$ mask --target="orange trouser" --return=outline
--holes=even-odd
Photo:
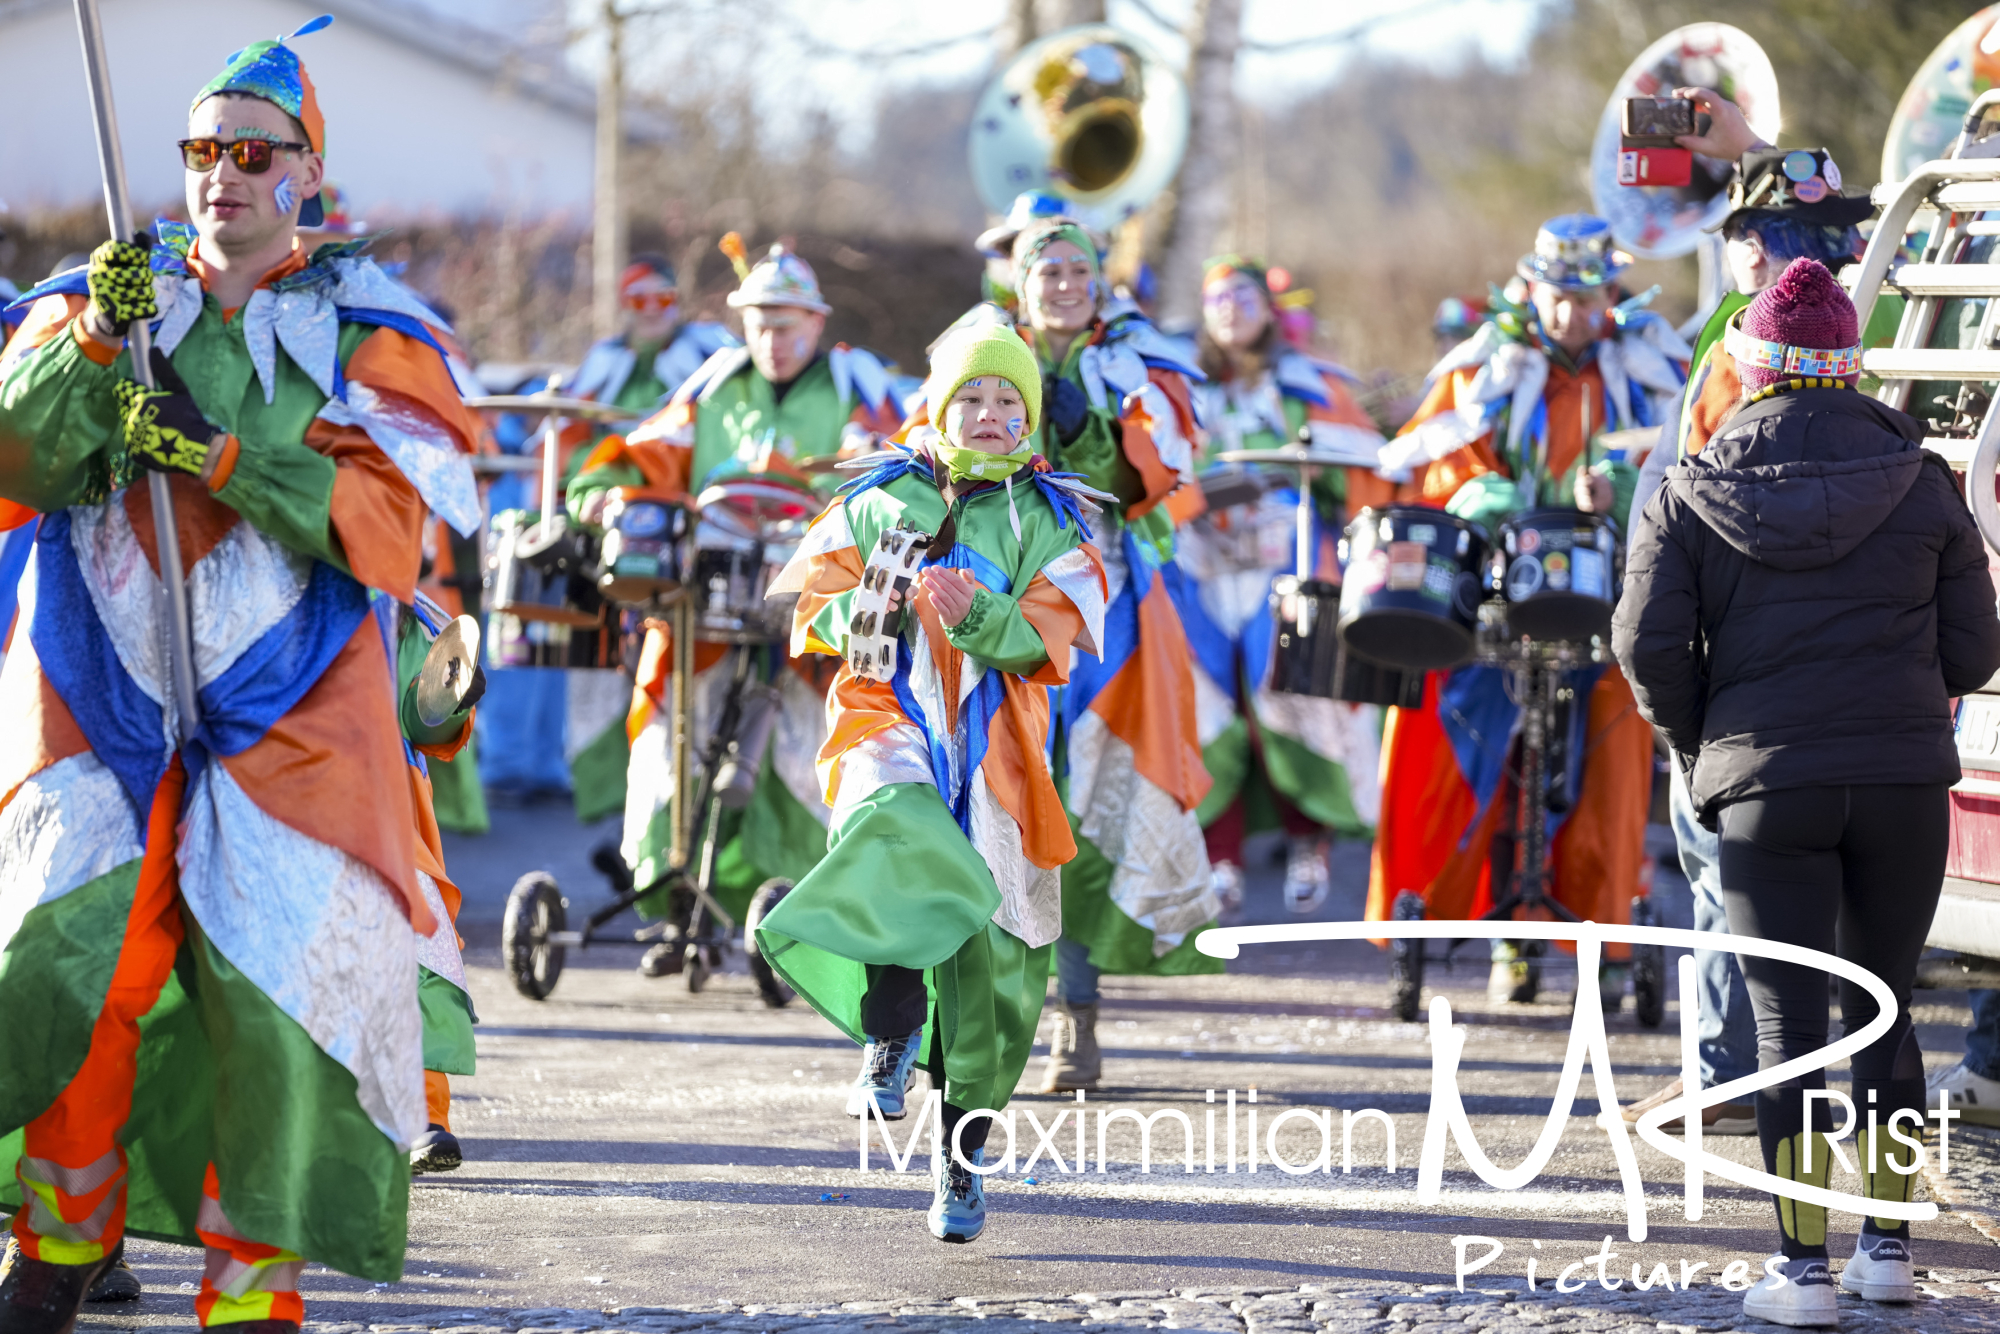
[[[125,1230],[127,1161],[118,1137],[131,1114],[141,1019],[155,1007],[184,938],[175,862],[175,833],[186,776],[177,758],[155,792],[137,888],[113,976],[82,1067],[52,1105],[25,1127],[23,1151],[17,1168],[24,1203],[13,1219],[13,1232],[27,1256],[59,1264],[95,1263],[117,1247]],[[301,1257],[242,1238],[222,1212],[215,1169],[209,1165],[196,1229],[209,1251],[196,1311],[205,1326],[268,1318],[302,1321],[303,1305],[295,1289]]]
[[[428,1121],[449,1132],[451,1128],[449,1118],[450,1088],[448,1076],[440,1072],[428,1070],[424,1073]]]

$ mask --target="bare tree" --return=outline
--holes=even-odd
[[[1200,267],[1232,209],[1232,167],[1240,147],[1237,106],[1233,78],[1241,36],[1242,0],[1196,0],[1185,31],[1191,55],[1189,85],[1191,120],[1187,152],[1176,183],[1176,199],[1166,239],[1161,274],[1160,320],[1170,328],[1191,325],[1199,316]]]

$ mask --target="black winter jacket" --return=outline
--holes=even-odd
[[[1949,701],[1986,683],[2000,667],[2000,618],[1983,544],[1947,464],[1922,449],[1918,422],[1852,389],[1790,391],[1740,409],[1697,455],[1671,470],[1634,527],[1622,596],[1613,621],[1614,649],[1645,715],[1663,730],[1690,775],[1693,804],[1711,828],[1721,806],[1759,792],[1818,785],[1954,783],[1960,778]]]

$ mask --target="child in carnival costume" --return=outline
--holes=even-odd
[[[1272,638],[1269,604],[1273,578],[1296,572],[1297,495],[1295,483],[1193,519],[1179,530],[1172,593],[1192,646],[1204,765],[1216,782],[1200,809],[1218,896],[1229,909],[1242,903],[1242,839],[1249,830],[1281,823],[1290,838],[1284,901],[1295,913],[1315,912],[1330,893],[1326,837],[1369,838],[1378,815],[1379,715],[1374,707],[1271,691],[1267,686]],[[1276,448],[1292,442],[1310,424],[1314,445],[1372,459],[1383,437],[1356,401],[1346,371],[1308,356],[1283,336],[1265,264],[1230,255],[1209,261],[1204,274],[1199,356],[1208,380],[1194,386],[1194,400],[1208,436],[1200,464],[1209,470],[1223,451]],[[1367,466],[1323,470],[1314,480],[1316,576],[1338,583],[1336,543],[1347,516],[1362,506],[1387,503],[1394,487]]]
[[[13,726],[0,753],[0,1047],[0,1118],[19,1253],[0,1280],[0,1331],[63,1331],[128,1230],[209,1251],[195,1307],[202,1324],[296,1331],[303,1257],[381,1282],[401,1275],[412,1146],[426,1127],[417,942],[440,925],[417,873],[419,815],[398,724],[394,649],[371,605],[371,589],[406,604],[415,598],[426,506],[469,532],[479,519],[468,455],[478,434],[437,340],[441,321],[348,244],[303,251],[296,228],[317,220],[325,126],[311,82],[291,48],[273,40],[246,47],[195,97],[183,146],[191,227],[163,223],[153,249],[110,241],[88,263],[27,294],[28,315],[0,370],[0,523],[42,513],[0,691]],[[169,475],[187,581],[202,718],[179,750],[163,636],[147,470]],[[131,380],[122,334],[133,319],[155,321],[155,392]]]
[[[756,932],[763,956],[815,1009],[868,1049],[849,1113],[904,1116],[907,1083],[921,1053],[943,1102],[931,1230],[941,1241],[970,1242],[984,1227],[982,1153],[992,1111],[1004,1109],[1029,1057],[1046,988],[1050,949],[1062,930],[1061,867],[1077,850],[1046,762],[1050,688],[1072,677],[1072,648],[1094,654],[1105,629],[1104,571],[1083,522],[1095,491],[1053,471],[1032,445],[1041,410],[1040,376],[1033,357],[1010,328],[992,326],[958,333],[937,348],[926,390],[927,415],[944,429],[913,425],[906,447],[849,485],[812,527],[773,591],[798,593],[793,651],[844,655],[866,562],[884,533],[901,524],[934,535],[896,642],[893,679],[879,680],[843,663],[828,698],[830,735],[818,758],[833,819],[826,857],[763,918]]]
[[[718,351],[681,386],[667,406],[624,436],[610,435],[592,451],[568,491],[569,514],[578,522],[598,526],[613,492],[621,489],[689,505],[717,483],[753,478],[793,487],[810,514],[816,486],[830,493],[837,478],[811,478],[796,467],[798,461],[868,451],[900,422],[888,369],[874,354],[842,344],[823,354],[818,348],[830,310],[809,264],[780,245],[744,273],[728,303],[742,313],[747,344]],[[775,877],[797,880],[824,855],[828,815],[811,759],[826,738],[825,699],[831,673],[786,652],[782,642],[744,649],[760,656],[758,675],[781,691],[771,754],[745,812],[725,820],[717,867],[721,902],[740,919],[757,885]],[[622,854],[642,887],[666,874],[671,841],[671,640],[665,623],[649,622],[624,733],[631,739]],[[695,650],[695,747],[704,746],[732,678],[728,644],[703,642]],[[666,941],[646,955],[641,967],[655,973],[678,965],[679,943]],[[698,540],[729,542],[734,533],[704,522]]]
[[[1674,411],[1690,351],[1663,319],[1644,308],[1653,292],[1620,302],[1617,280],[1630,259],[1614,249],[1608,222],[1578,213],[1550,219],[1517,269],[1528,288],[1528,305],[1496,304],[1498,315],[1441,362],[1418,414],[1380,453],[1383,472],[1409,477],[1404,498],[1446,509],[1493,532],[1510,516],[1536,508],[1576,508],[1609,516],[1623,527],[1637,468],[1596,445],[1598,432],[1659,425]],[[1504,802],[1500,789],[1519,716],[1503,668],[1473,665],[1430,676],[1422,709],[1391,709],[1384,737],[1383,813],[1372,861],[1367,918],[1386,920],[1401,892],[1423,896],[1431,918],[1472,917],[1489,891],[1488,851]],[[1638,882],[1652,778],[1653,738],[1618,667],[1609,664],[1568,674],[1581,706],[1571,712],[1568,814],[1551,818],[1553,896],[1581,916],[1599,922],[1626,922]],[[1532,965],[1497,941],[1490,989],[1497,998],[1528,998]],[[1615,963],[1600,978],[1610,1010],[1621,1004],[1625,964]]]
[[[1098,534],[1111,597],[1102,659],[1078,662],[1058,702],[1057,772],[1079,837],[1079,856],[1064,869],[1064,936],[1057,952],[1057,1008],[1043,1091],[1093,1087],[1101,1074],[1095,1031],[1100,973],[1170,975],[1221,970],[1221,962],[1197,952],[1192,937],[1220,911],[1196,812],[1212,785],[1202,764],[1192,654],[1167,588],[1175,537],[1167,497],[1193,478],[1196,426],[1189,386],[1201,377],[1178,343],[1163,336],[1126,300],[1108,300],[1095,246],[1087,231],[1069,219],[1048,219],[1023,229],[1013,248],[1021,329],[1046,378],[1038,446],[1059,470],[1073,471],[1112,496]]]

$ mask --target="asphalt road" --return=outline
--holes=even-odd
[[[1292,1107],[1333,1112],[1332,1173],[1183,1171],[1176,1127],[1161,1125],[1151,1173],[1137,1170],[1138,1134],[1127,1118],[1112,1125],[1100,1171],[1093,1117],[1085,1172],[1055,1169],[1046,1153],[1033,1170],[989,1179],[989,1232],[969,1247],[931,1241],[920,1215],[931,1194],[919,1151],[909,1173],[857,1168],[857,1127],[840,1108],[858,1050],[802,1004],[766,1009],[739,961],[695,995],[678,979],[641,979],[631,945],[574,953],[554,995],[540,1003],[517,996],[499,967],[499,913],[512,879],[529,868],[552,870],[579,912],[608,893],[586,861],[592,840],[559,804],[495,810],[492,836],[451,840],[447,859],[468,897],[463,921],[479,1018],[479,1076],[455,1081],[454,1121],[468,1157],[463,1170],[415,1182],[407,1279],[381,1288],[312,1268],[304,1284],[315,1320],[470,1328],[477,1310],[729,1309],[747,1304],[936,1303],[983,1295],[1297,1289],[1301,1285],[1450,1283],[1456,1235],[1490,1236],[1505,1249],[1473,1284],[1523,1291],[1531,1258],[1544,1281],[1609,1245],[1611,1275],[1705,1262],[1704,1280],[1734,1259],[1760,1265],[1776,1232],[1767,1198],[1710,1178],[1700,1221],[1684,1218],[1681,1165],[1635,1140],[1649,1234],[1629,1242],[1616,1165],[1589,1073],[1548,1167],[1519,1192],[1480,1183],[1456,1148],[1447,1154],[1438,1202],[1419,1206],[1415,1171],[1433,1079],[1427,1030],[1388,1014],[1384,959],[1365,943],[1251,948],[1223,977],[1105,980],[1106,1081],[1090,1108],[1177,1109],[1202,1127],[1208,1090],[1237,1090],[1242,1116],[1252,1087],[1264,1118]],[[1468,1034],[1459,1085],[1481,1146],[1505,1167],[1521,1161],[1541,1132],[1570,1035],[1567,976],[1554,969],[1541,1004],[1502,1007],[1486,1001],[1483,946],[1431,976]],[[134,1256],[151,1294],[138,1308],[94,1310],[85,1327],[187,1323],[197,1253],[137,1242]],[[1629,1006],[1607,1024],[1618,1098],[1632,1101],[1678,1073],[1676,1009],[1659,1031],[1639,1028]],[[1918,1267],[1972,1279],[1953,1303],[2000,1279],[2000,1251],[1956,1213],[1916,1225]],[[1962,994],[1920,993],[1919,1031],[1932,1064],[1955,1060],[1966,1011]],[[1396,1171],[1384,1171],[1379,1122],[1357,1125],[1353,1173],[1340,1171],[1339,1113],[1381,1109],[1395,1125]],[[1366,850],[1341,848],[1329,918],[1358,917]],[[1281,920],[1276,869],[1253,875],[1248,920]],[[1312,1157],[1318,1133],[1293,1117],[1279,1145],[1296,1162]],[[1046,1125],[1073,1102],[1025,1093],[1013,1105]],[[1685,886],[1661,877],[1668,924],[1686,923]],[[1751,1163],[1755,1138],[1709,1139],[1711,1150]],[[1899,1328],[1962,1327],[1914,1310]],[[1052,1136],[1075,1168],[1074,1121]],[[1857,1221],[1835,1217],[1837,1256]]]

